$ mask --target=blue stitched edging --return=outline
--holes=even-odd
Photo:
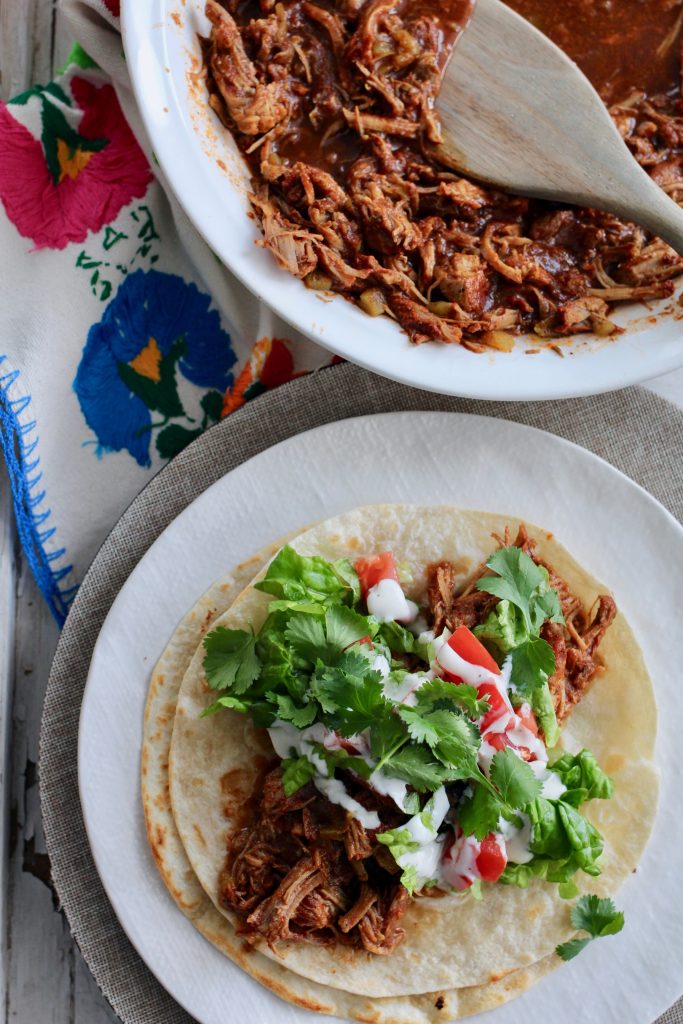
[[[51,509],[43,507],[46,495],[39,487],[42,477],[40,458],[36,453],[39,441],[36,419],[30,419],[31,396],[10,397],[10,391],[21,375],[17,369],[0,376],[0,440],[8,471],[19,537],[26,557],[38,584],[58,624],[62,626],[77,589],[75,585],[65,586],[61,584],[73,569],[72,564],[57,566],[67,553],[65,547],[47,551],[44,545],[55,536],[56,527],[46,525],[51,515]],[[0,358],[0,368],[7,358],[3,354]]]

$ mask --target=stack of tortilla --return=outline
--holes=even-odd
[[[177,628],[153,672],[146,706],[142,758],[142,795],[150,846],[158,869],[178,907],[210,942],[251,976],[284,999],[316,1012],[376,1024],[427,1024],[450,1021],[498,1006],[524,991],[561,963],[554,946],[572,937],[569,903],[559,897],[557,885],[534,880],[526,890],[504,885],[486,886],[482,902],[455,894],[438,899],[415,898],[405,918],[406,939],[391,955],[379,957],[355,948],[288,942],[271,951],[265,942],[250,945],[237,932],[238,918],[219,903],[219,877],[225,862],[228,839],[267,759],[274,755],[266,732],[253,729],[249,716],[227,710],[203,719],[199,713],[216,698],[204,680],[202,639],[211,628],[258,629],[266,616],[270,597],[252,587],[285,540],[278,542],[249,558],[208,590]],[[573,753],[587,746],[616,783],[614,799],[590,803],[584,810],[605,838],[602,876],[585,879],[587,891],[611,896],[637,865],[654,822],[659,779],[653,760],[656,726],[655,696],[637,641],[623,616],[619,614],[600,646],[606,668],[564,724],[561,744]],[[495,550],[493,536],[518,525],[514,518],[447,507],[384,505],[355,509],[286,539],[300,554],[352,560],[389,549],[413,574],[406,595],[424,605],[428,564],[445,559],[454,563],[463,581]],[[546,532],[528,525],[540,553],[589,608],[603,588]]]

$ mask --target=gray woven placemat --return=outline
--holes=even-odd
[[[555,433],[594,451],[642,485],[683,522],[683,412],[649,392],[636,388],[596,398],[529,405],[457,400],[420,391],[389,382],[347,363],[303,378],[257,399],[206,433],[162,470],[125,512],[101,548],[80,589],[60,639],[49,682],[42,723],[40,769],[43,819],[55,886],[75,938],[99,986],[124,1024],[190,1024],[192,1019],[166,993],[131,946],[115,916],[102,887],[89,850],[79,802],[77,779],[77,741],[79,712],[93,647],[110,605],[136,564],[167,525],[195,498],[228,471],[275,443],[324,423],[369,413],[402,410],[437,410],[475,413],[513,420]],[[660,1018],[659,1024],[683,1024],[683,999]]]

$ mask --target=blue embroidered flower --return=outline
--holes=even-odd
[[[153,270],[137,270],[124,279],[100,322],[91,327],[74,383],[83,415],[99,441],[98,452],[127,450],[142,468],[151,466],[150,437],[155,430],[157,451],[164,458],[169,458],[200,434],[210,421],[219,419],[223,394],[234,378],[230,370],[235,360],[229,335],[222,329],[218,312],[210,309],[210,298],[179,277]],[[186,413],[178,388],[178,372],[189,382],[208,391],[201,397],[202,425]],[[190,429],[173,420],[180,419],[195,425]]]

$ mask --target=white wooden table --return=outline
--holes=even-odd
[[[72,939],[54,898],[40,820],[37,775],[38,743],[41,709],[51,661],[59,633],[42,600],[19,549],[12,518],[9,491],[4,468],[0,466],[0,836],[2,840],[0,863],[0,1024],[110,1024],[117,1019],[100,994]],[[0,98],[17,94],[31,84],[46,82],[65,60],[73,40],[54,0],[0,0]],[[683,408],[683,370],[652,382],[651,388]]]

